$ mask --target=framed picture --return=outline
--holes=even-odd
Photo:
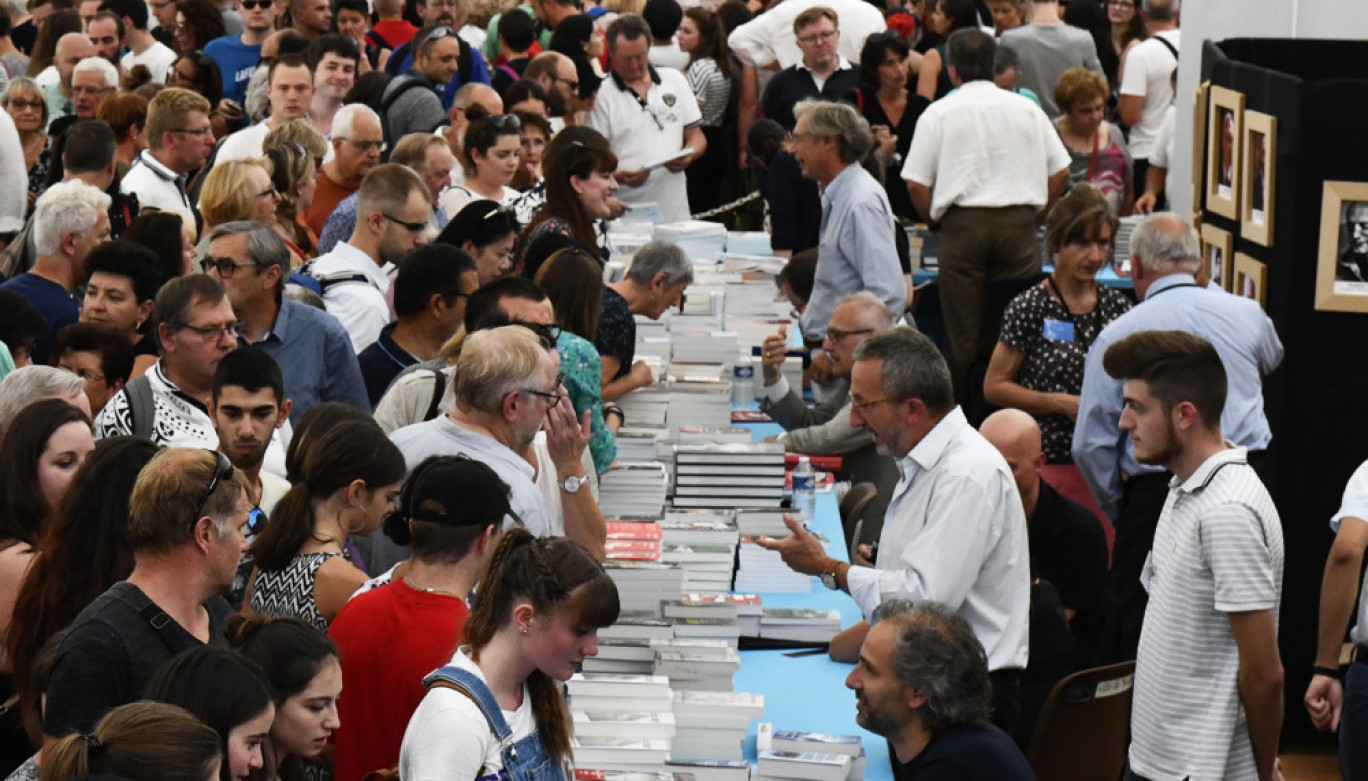
[[[1231,290],[1232,294],[1256,300],[1262,308],[1266,308],[1266,294],[1267,268],[1265,264],[1244,253],[1236,253],[1234,257],[1233,270],[1233,284]]]
[[[1209,80],[1201,83],[1195,91],[1193,113],[1192,158],[1192,207],[1195,212],[1201,213],[1205,165],[1205,147],[1209,91],[1211,86]]]
[[[1208,117],[1206,132],[1206,208],[1214,213],[1235,220],[1240,219],[1239,206],[1240,182],[1240,149],[1243,138],[1243,117],[1245,100],[1243,94],[1222,87],[1212,86],[1210,90]]]
[[[1319,311],[1368,312],[1368,182],[1325,181],[1323,185],[1323,193],[1320,238],[1317,269],[1315,307]]]
[[[1241,205],[1241,236],[1263,246],[1273,246],[1274,199],[1276,175],[1277,118],[1261,112],[1247,111],[1244,115],[1243,163],[1240,167],[1242,182]]]
[[[1228,291],[1232,289],[1233,235],[1208,223],[1200,227],[1203,266],[1211,282]]]

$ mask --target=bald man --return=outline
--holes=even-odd
[[[1040,477],[1040,469],[1045,463],[1040,430],[1033,416],[1017,409],[1005,409],[992,414],[981,424],[980,433],[1002,454],[1013,474],[1027,519],[1028,542],[1033,576],[1051,583],[1057,590],[1074,637],[1074,669],[1085,669],[1101,663],[1103,630],[1112,607],[1107,585],[1108,555],[1105,535],[1099,521],[1087,509],[1060,494]]]
[[[44,93],[49,109],[49,122],[60,117],[74,114],[74,106],[72,96],[72,80],[75,67],[80,61],[96,55],[96,47],[84,32],[74,32],[63,35],[58,41],[54,53],[53,63],[58,79],[56,83],[44,84]]]

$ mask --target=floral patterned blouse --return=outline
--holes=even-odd
[[[617,457],[616,435],[606,425],[603,413],[604,404],[601,395],[602,380],[601,357],[592,343],[568,331],[562,331],[557,343],[557,350],[561,359],[561,369],[565,374],[564,384],[577,416],[582,416],[585,410],[589,410],[591,418],[591,437],[589,446],[596,470],[600,475],[606,471]]]

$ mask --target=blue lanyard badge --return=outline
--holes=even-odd
[[[1043,336],[1047,340],[1070,342],[1074,341],[1074,324],[1070,322],[1048,319],[1043,320]]]

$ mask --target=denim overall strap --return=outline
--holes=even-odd
[[[511,730],[502,716],[502,711],[488,686],[476,675],[468,671],[452,665],[448,665],[434,671],[423,679],[423,686],[430,688],[436,681],[442,681],[461,691],[472,699],[485,717],[493,733],[506,748],[510,744]]]

